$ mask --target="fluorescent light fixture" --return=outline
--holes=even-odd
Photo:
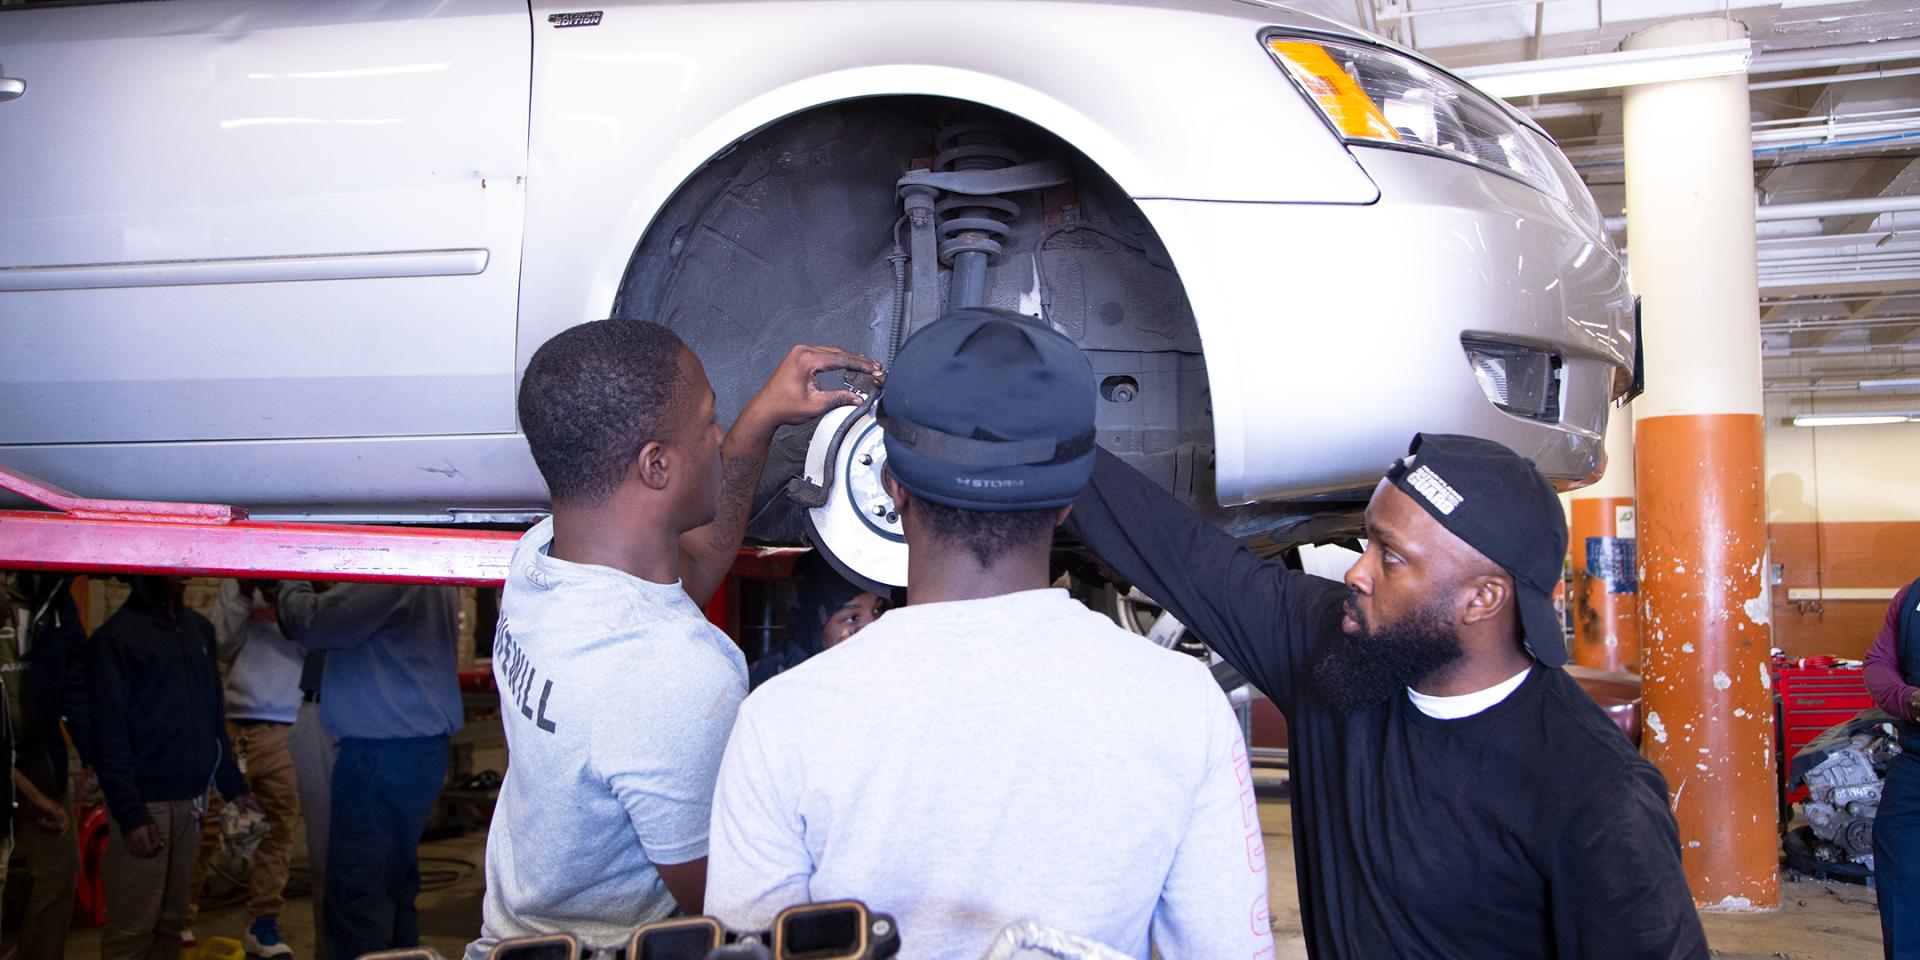
[[[1494,97],[1509,98],[1612,88],[1746,73],[1752,54],[1752,44],[1745,39],[1653,49],[1626,51],[1460,68],[1455,73]]]
[[[1910,414],[1809,414],[1792,417],[1792,425],[1799,427],[1885,425],[1912,422],[1920,419]]]
[[[1906,378],[1864,379],[1858,382],[1858,389],[1863,392],[1881,392],[1920,391],[1920,377],[1910,377]]]

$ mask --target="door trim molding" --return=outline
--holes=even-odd
[[[490,252],[482,247],[457,249],[392,251],[236,258],[0,267],[0,292],[122,288],[167,286],[480,275],[486,268]]]

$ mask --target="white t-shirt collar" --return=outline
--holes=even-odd
[[[1407,694],[1418,709],[1429,717],[1444,720],[1460,719],[1480,713],[1500,703],[1518,689],[1531,671],[1531,665],[1514,676],[1491,687],[1458,696],[1429,696],[1408,687]]]

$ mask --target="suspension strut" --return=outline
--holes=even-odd
[[[941,199],[935,207],[939,238],[938,254],[940,261],[953,269],[948,298],[948,309],[985,305],[988,264],[1000,256],[1012,221],[1020,214],[1020,206],[1003,196],[975,195],[955,192]],[[994,170],[1018,165],[1025,160],[992,125],[962,120],[944,125],[936,132],[934,169],[943,171],[964,172]]]
[[[909,228],[911,295],[904,310],[897,299],[888,360],[908,333],[936,320],[943,309],[938,284],[941,264],[953,267],[945,308],[985,305],[987,265],[999,257],[1020,207],[1006,196],[1068,183],[1072,168],[1052,157],[1024,163],[997,125],[949,115],[936,130],[933,169],[909,171],[896,184]],[[909,253],[900,249],[896,238],[895,257]]]

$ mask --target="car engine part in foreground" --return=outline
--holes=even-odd
[[[645,925],[633,934],[624,953],[628,960],[849,960],[885,960],[897,954],[901,943],[897,924],[890,915],[870,912],[860,900],[844,900],[795,905],[780,912],[771,931],[727,933],[716,919],[706,916],[676,918]]]
[[[1893,738],[1880,729],[1851,735],[1844,742],[1828,750],[1826,757],[1804,775],[1809,794],[1802,809],[1819,842],[1814,849],[1815,860],[1826,862],[1852,862],[1871,867],[1873,860],[1872,830],[1881,797],[1887,762],[1902,751]]]
[[[1808,822],[1787,832],[1783,846],[1787,866],[1796,873],[1821,878],[1842,878],[1863,882],[1871,878],[1874,868],[1872,830],[1889,763],[1902,752],[1890,715],[1874,707],[1826,730],[1792,757],[1783,789],[1790,793],[1803,784],[1809,793],[1801,808]]]

